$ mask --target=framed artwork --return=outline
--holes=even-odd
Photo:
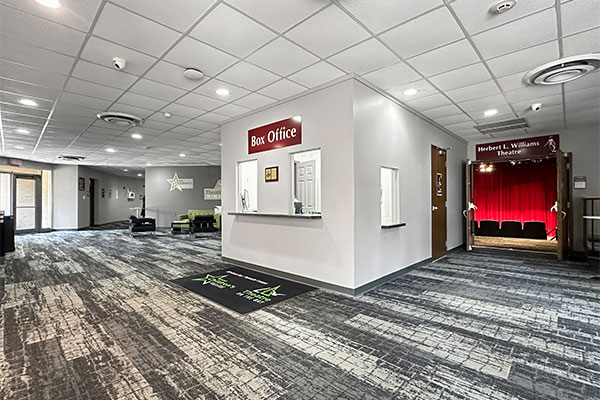
[[[81,191],[85,191],[85,178],[81,177],[79,177],[78,180],[78,190]]]
[[[105,198],[105,188],[102,188],[101,191],[101,198]]]
[[[275,167],[271,167],[265,168],[265,182],[274,182],[278,181],[278,166],[273,166]]]
[[[108,192],[108,197],[109,199],[112,198],[112,189],[109,189]]]

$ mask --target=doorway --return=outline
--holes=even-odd
[[[41,232],[41,207],[42,199],[41,180],[39,176],[14,175],[14,212],[16,225],[15,228],[17,233]]]
[[[95,198],[96,200],[95,191],[95,179],[90,178],[89,181],[89,201],[90,207],[89,222],[89,226],[92,227],[96,226],[95,221]]]
[[[432,249],[432,259],[437,259],[446,255],[447,247],[446,248],[447,232],[447,198],[446,187],[447,183],[446,162],[447,155],[445,150],[433,145],[431,147],[431,193]]]
[[[296,165],[296,197],[301,203],[305,213],[310,213],[314,212],[316,208],[315,205],[316,199],[315,192],[315,160],[308,160],[310,161],[298,162]]]

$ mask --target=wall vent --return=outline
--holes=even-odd
[[[528,128],[529,125],[525,118],[515,118],[517,119],[505,120],[487,124],[473,126],[481,133],[484,134],[489,134],[512,130],[517,129]]]
[[[57,157],[59,160],[66,161],[81,161],[85,159],[86,158],[82,156],[64,155],[60,155]]]

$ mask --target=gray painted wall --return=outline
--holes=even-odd
[[[55,165],[53,171],[53,229],[74,229],[78,228],[77,215],[78,200],[77,185],[78,166],[74,165]]]
[[[136,211],[129,209],[133,207],[141,207],[142,201],[139,197],[140,194],[144,195],[144,179],[138,178],[119,176],[96,170],[88,167],[80,166],[79,168],[78,177],[84,177],[86,184],[85,191],[77,191],[78,211],[78,228],[89,227],[90,219],[89,178],[96,179],[95,204],[95,225],[125,220],[131,215],[135,214]],[[134,191],[136,195],[136,199],[131,202],[127,200],[127,189]],[[105,197],[101,198],[101,189],[105,188]],[[112,189],[112,198],[108,196],[109,189]],[[116,197],[117,190],[119,197]]]
[[[214,188],[216,183],[221,177],[221,166],[196,166],[194,167],[151,167],[145,169],[146,183],[146,201],[147,217],[157,218],[157,227],[170,227],[171,221],[175,220],[179,214],[185,213],[190,209],[210,210],[221,204],[221,200],[204,200],[204,188]],[[176,172],[181,179],[194,178],[194,189],[175,190],[170,191],[170,185],[166,179],[172,179]]]

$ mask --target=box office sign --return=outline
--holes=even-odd
[[[488,143],[476,145],[476,161],[506,161],[518,159],[532,158],[550,156],[556,155],[559,150],[559,135],[550,135],[544,136],[506,141]]]
[[[300,144],[302,141],[301,116],[294,117],[279,121],[260,127],[255,128],[248,131],[248,154],[256,153],[285,147]]]

